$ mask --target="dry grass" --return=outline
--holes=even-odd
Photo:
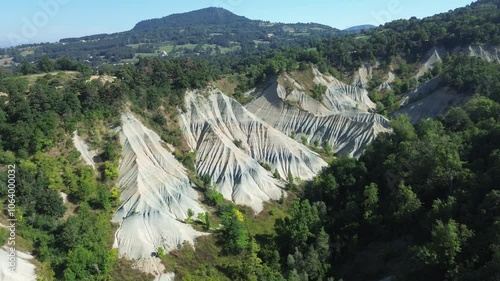
[[[233,95],[235,92],[237,85],[238,84],[234,81],[230,81],[231,79],[227,77],[225,77],[216,81],[212,82],[213,86],[222,91],[224,94],[229,95]]]
[[[21,50],[21,55],[25,57],[29,55],[33,55],[34,53],[35,48],[33,47],[27,47],[29,48],[18,49]]]
[[[62,218],[61,219],[65,221],[70,217],[74,215],[78,206],[78,205],[72,202],[70,201],[72,200],[66,199],[68,200],[64,203],[64,208],[65,206],[66,210]]]
[[[284,87],[287,94],[287,95],[292,92],[295,88],[295,87],[292,81],[291,81],[282,75],[280,75],[277,80],[279,84],[283,86]]]
[[[116,262],[110,272],[111,280],[130,281],[149,281],[154,279],[154,275],[145,273],[133,267],[134,262],[123,258],[119,258]]]
[[[62,84],[65,82],[75,78],[79,73],[80,72],[72,71],[61,71],[57,72],[46,73],[34,74],[25,76],[28,81],[29,84],[32,85],[36,82],[36,80],[40,78],[48,75],[51,78],[57,78],[61,80]]]
[[[176,275],[175,280],[182,280],[193,273],[198,272],[207,272],[213,279],[210,280],[229,280],[225,275],[218,270],[223,258],[221,254],[221,248],[217,246],[216,241],[213,235],[208,236],[202,236],[196,240],[196,250],[188,243],[184,244],[181,249],[175,250],[164,256],[162,260],[165,265],[167,271],[173,271]]]
[[[308,70],[302,71],[294,71],[289,74],[290,76],[291,77],[305,88],[308,90],[312,91],[315,87],[316,85],[313,80],[315,78],[311,68],[306,69]]]
[[[96,80],[103,84],[107,82],[111,82],[110,83],[115,81],[117,77],[106,75],[99,75],[101,76],[95,75],[93,75],[86,81],[87,83],[91,81]]]
[[[0,66],[8,65],[12,64],[13,60],[13,57],[10,57],[6,58],[1,58],[0,61]]]

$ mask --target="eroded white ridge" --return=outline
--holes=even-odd
[[[299,89],[295,89],[290,93],[286,93],[285,88],[276,81],[268,85],[253,101],[245,106],[248,110],[261,118],[275,128],[289,136],[295,136],[296,140],[301,141],[304,137],[309,144],[329,145],[333,151],[342,154],[351,155],[356,157],[360,155],[366,145],[373,141],[379,133],[390,131],[388,120],[382,116],[371,112],[376,106],[369,98],[366,90],[345,84],[331,76],[321,74],[317,69],[313,69],[314,83],[324,85],[327,89],[323,96],[321,101],[315,100]]]
[[[164,267],[154,253],[161,247],[168,251],[177,248],[185,241],[194,245],[195,239],[203,234],[184,222],[189,209],[193,210],[195,214],[205,212],[198,200],[198,194],[192,187],[186,170],[165,147],[159,136],[155,132],[145,127],[132,113],[128,112],[122,115],[122,126],[120,130],[120,139],[123,149],[119,169],[119,175],[117,185],[121,191],[121,198],[122,204],[113,217],[113,221],[118,222],[120,226],[115,235],[114,247],[118,249],[120,255],[130,259],[137,260],[135,266],[144,271],[155,274],[158,280],[168,280],[172,278],[172,273],[164,273]]]
[[[247,205],[257,212],[261,211],[263,207],[263,202],[279,199],[282,193],[280,187],[284,184],[273,176],[273,172],[277,171],[282,179],[286,179],[290,175],[304,179],[310,179],[320,171],[326,164],[317,153],[313,152],[303,145],[298,143],[272,127],[250,112],[235,100],[226,96],[217,90],[211,90],[205,96],[198,91],[186,93],[186,107],[187,111],[180,116],[180,123],[190,148],[197,151],[197,170],[200,175],[209,174],[216,185],[216,189],[227,199],[231,200],[237,204]],[[270,172],[263,167],[264,162],[271,167]]]

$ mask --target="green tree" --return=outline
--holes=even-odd
[[[322,99],[322,97],[326,90],[325,86],[324,86],[321,84],[316,84],[316,85],[312,92],[312,97],[317,100],[321,101]]]
[[[319,228],[319,224],[320,220],[318,215],[318,211],[315,206],[311,206],[308,200],[298,201],[300,200],[294,200],[291,205],[289,212],[290,216],[276,221],[276,231],[282,238],[282,243],[292,248],[305,245],[310,238],[313,237]]]
[[[223,241],[223,247],[227,253],[237,254],[240,253],[244,250],[249,246],[249,236],[247,232],[244,227],[243,223],[236,214],[234,207],[229,206],[227,209],[222,212],[221,218],[223,227],[220,233],[220,241]]]
[[[458,273],[458,267],[456,263],[457,256],[461,253],[464,243],[473,236],[473,232],[468,229],[466,225],[459,224],[452,219],[445,223],[440,220],[437,220],[432,230],[432,237],[431,242],[423,246],[416,247],[414,250],[416,258],[425,264],[438,265],[442,268],[448,278],[452,277]]]
[[[89,250],[82,247],[77,247],[69,252],[66,263],[67,267],[64,271],[65,280],[83,280],[90,279],[92,275],[96,273],[97,269],[94,265],[98,264],[97,263],[95,255]]]
[[[371,185],[365,187],[363,194],[364,194],[364,199],[363,203],[364,211],[363,217],[368,220],[369,220],[375,215],[378,205],[379,201],[378,188],[377,184],[373,183],[369,184]]]
[[[204,215],[205,221],[204,219],[205,225],[205,230],[208,231],[209,231],[211,227],[211,223],[209,213],[207,212],[205,212],[205,217]]]
[[[54,63],[46,56],[44,56],[38,61],[37,66],[38,70],[46,73],[54,71],[55,67]]]
[[[118,177],[118,163],[114,162],[106,161],[104,164],[104,171],[105,179],[109,181],[113,181],[117,179]]]
[[[332,156],[333,154],[332,146],[326,141],[324,141],[322,146],[324,151],[327,156]]]
[[[398,142],[416,140],[417,136],[414,126],[410,123],[408,116],[404,115],[399,115],[398,118],[391,120],[391,127],[392,127],[394,131],[394,135],[396,139],[395,141]]]
[[[120,146],[118,142],[117,136],[113,136],[109,141],[105,143],[102,155],[104,161],[114,161],[120,158]]]
[[[276,179],[281,179],[281,177],[277,169],[276,167],[273,173],[273,177]]]
[[[157,254],[158,258],[163,259],[165,255],[165,251],[163,247],[158,247],[156,253],[157,251]]]
[[[407,218],[412,215],[421,208],[422,204],[415,193],[413,192],[412,187],[404,184],[405,183],[400,183],[397,187],[393,193],[393,199],[392,204],[393,216],[398,219],[402,219]]]
[[[35,66],[27,61],[23,61],[19,67],[19,72],[24,75],[33,74],[37,72],[37,70]]]
[[[87,166],[80,165],[77,169],[78,183],[77,190],[72,190],[73,194],[80,200],[87,201],[94,198],[96,194],[97,188],[97,183],[94,171],[91,167]]]
[[[222,194],[218,192],[213,188],[209,188],[205,190],[205,197],[206,201],[209,206],[219,206],[222,204],[223,200],[224,199]]]
[[[188,223],[191,223],[192,221],[192,217],[193,217],[195,213],[194,212],[190,207],[187,212],[187,218],[184,220]]]

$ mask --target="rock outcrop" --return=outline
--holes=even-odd
[[[16,270],[13,272],[10,271],[9,266],[9,255],[10,249],[6,246],[0,248],[0,280],[11,281],[34,281],[38,279],[35,272],[35,265],[30,262],[33,258],[31,255],[20,251],[16,251]]]
[[[97,157],[97,153],[89,148],[87,144],[83,141],[76,131],[74,131],[73,134],[73,141],[75,148],[79,151],[81,155],[81,159],[83,160],[86,165],[89,165],[95,168],[95,163],[94,159]]]
[[[433,69],[434,65],[439,62],[442,62],[442,56],[445,52],[444,50],[436,48],[433,48],[427,53],[426,58],[422,63],[416,76],[417,79],[421,77],[427,72]]]
[[[263,207],[263,202],[279,199],[282,194],[281,187],[284,183],[273,177],[273,171],[277,172],[281,178],[286,179],[289,174],[302,179],[310,179],[326,165],[319,155],[274,129],[248,110],[235,100],[226,96],[218,90],[209,90],[208,93],[190,92],[186,94],[186,107],[187,111],[180,116],[180,124],[191,149],[196,150],[197,170],[199,175],[209,175],[215,184],[218,191],[227,199],[239,204],[250,206],[255,212],[260,212]],[[267,166],[271,170],[266,170],[263,166]]]
[[[368,65],[364,65],[355,72],[353,76],[353,80],[352,85],[359,88],[367,88],[370,81],[373,77],[373,67],[367,64]]]
[[[306,138],[307,142],[311,144],[316,143],[330,145],[334,152],[346,155],[359,156],[367,144],[374,140],[379,133],[390,131],[388,120],[382,116],[371,112],[376,106],[369,98],[366,90],[356,87],[347,85],[328,75],[323,75],[317,70],[313,68],[314,83],[325,85],[326,91],[322,97],[321,101],[315,100],[299,88],[295,88],[290,92],[286,92],[285,88],[276,81],[270,84],[251,102],[245,106],[248,110],[261,118],[275,128],[289,136],[294,135],[297,139]]]
[[[205,212],[198,199],[198,193],[193,189],[186,170],[164,146],[159,136],[155,132],[145,127],[132,113],[128,112],[122,115],[122,126],[120,130],[120,139],[123,149],[119,169],[119,175],[117,185],[121,191],[121,198],[122,204],[113,217],[113,221],[118,222],[120,226],[115,235],[114,247],[118,249],[120,255],[137,261],[136,266],[146,272],[154,273],[161,280],[169,280],[173,275],[164,273],[164,268],[155,254],[158,248],[163,248],[167,251],[174,249],[186,241],[194,245],[194,239],[204,234],[196,231],[188,224],[184,223],[184,219],[188,217],[188,209],[193,210],[195,214]]]
[[[399,109],[391,115],[395,117],[404,114],[408,116],[411,123],[415,123],[430,118],[434,118],[440,115],[446,114],[446,113],[451,107],[463,105],[469,98],[465,95],[461,95],[454,90],[448,87],[444,87],[440,86],[441,75],[423,84],[413,91],[407,94],[401,103]]]
[[[500,48],[491,46],[489,45],[478,45],[474,46],[469,46],[468,48],[468,52],[470,56],[479,57],[484,60],[490,62],[500,63]]]

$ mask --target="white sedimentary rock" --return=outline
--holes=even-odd
[[[489,62],[493,62],[500,63],[500,48],[487,45],[479,45],[475,46],[470,46],[468,47],[469,55],[472,56],[479,57],[484,60]]]
[[[441,87],[440,82],[443,77],[439,76],[426,82],[410,93],[406,94],[401,105],[400,109],[393,113],[394,117],[404,114],[409,117],[410,122],[415,123],[423,119],[434,118],[447,112],[452,106],[459,106],[466,102],[469,98],[465,95],[461,95],[454,90],[448,87]]]
[[[73,133],[73,141],[75,148],[79,151],[81,155],[81,159],[88,165],[93,166],[91,167],[95,168],[95,164],[94,159],[97,155],[95,151],[90,150],[88,146],[79,136],[76,130]]]
[[[367,87],[370,80],[372,79],[373,75],[373,70],[372,66],[368,65],[364,65],[358,69],[359,70],[355,72],[353,77],[353,81],[352,85],[356,87],[362,88],[366,88]]]
[[[250,206],[257,212],[261,211],[263,202],[279,199],[282,193],[279,187],[283,184],[272,176],[272,171],[278,171],[280,177],[286,179],[289,174],[302,179],[310,179],[327,164],[315,153],[275,129],[250,112],[235,100],[228,97],[217,90],[210,90],[207,96],[197,92],[189,92],[186,96],[186,107],[187,111],[180,116],[180,123],[190,148],[197,151],[197,170],[200,175],[208,174],[216,184],[216,188],[227,199],[239,204]],[[269,164],[271,171],[266,170],[259,162]]]
[[[275,128],[287,135],[295,135],[299,141],[303,136],[311,145],[315,142],[331,146],[334,152],[356,156],[361,154],[365,146],[375,139],[378,133],[390,131],[388,121],[383,116],[369,112],[377,106],[369,98],[366,90],[356,87],[347,85],[328,75],[323,75],[317,70],[313,69],[314,83],[324,85],[326,89],[321,102],[311,98],[299,89],[294,89],[291,93],[286,93],[284,88],[276,81],[270,84],[251,102],[245,106],[248,110],[261,118]],[[291,101],[300,101],[296,107]]]
[[[33,259],[33,256],[16,250],[16,270],[13,272],[11,272],[8,265],[9,263],[9,246],[5,246],[0,249],[0,280],[9,281],[36,281],[35,266],[29,261]]]
[[[155,132],[145,127],[131,112],[127,112],[122,115],[122,126],[120,130],[120,139],[123,149],[119,169],[117,184],[121,192],[122,205],[113,216],[113,221],[120,223],[120,227],[116,233],[114,247],[118,249],[120,255],[128,258],[137,260],[136,266],[146,272],[154,273],[161,280],[168,280],[173,275],[164,273],[164,269],[158,258],[154,257],[156,250],[161,247],[168,251],[176,248],[186,240],[194,245],[194,240],[203,233],[196,231],[189,225],[183,222],[187,217],[188,209],[193,210],[195,214],[205,212],[198,200],[198,194],[192,187],[185,168],[175,158],[172,154],[165,149],[159,136]]]
[[[416,76],[417,79],[422,76],[433,68],[436,63],[441,62],[442,62],[442,59],[440,53],[442,54],[445,50],[440,50],[436,48],[433,48],[427,53],[425,61],[422,63]]]

